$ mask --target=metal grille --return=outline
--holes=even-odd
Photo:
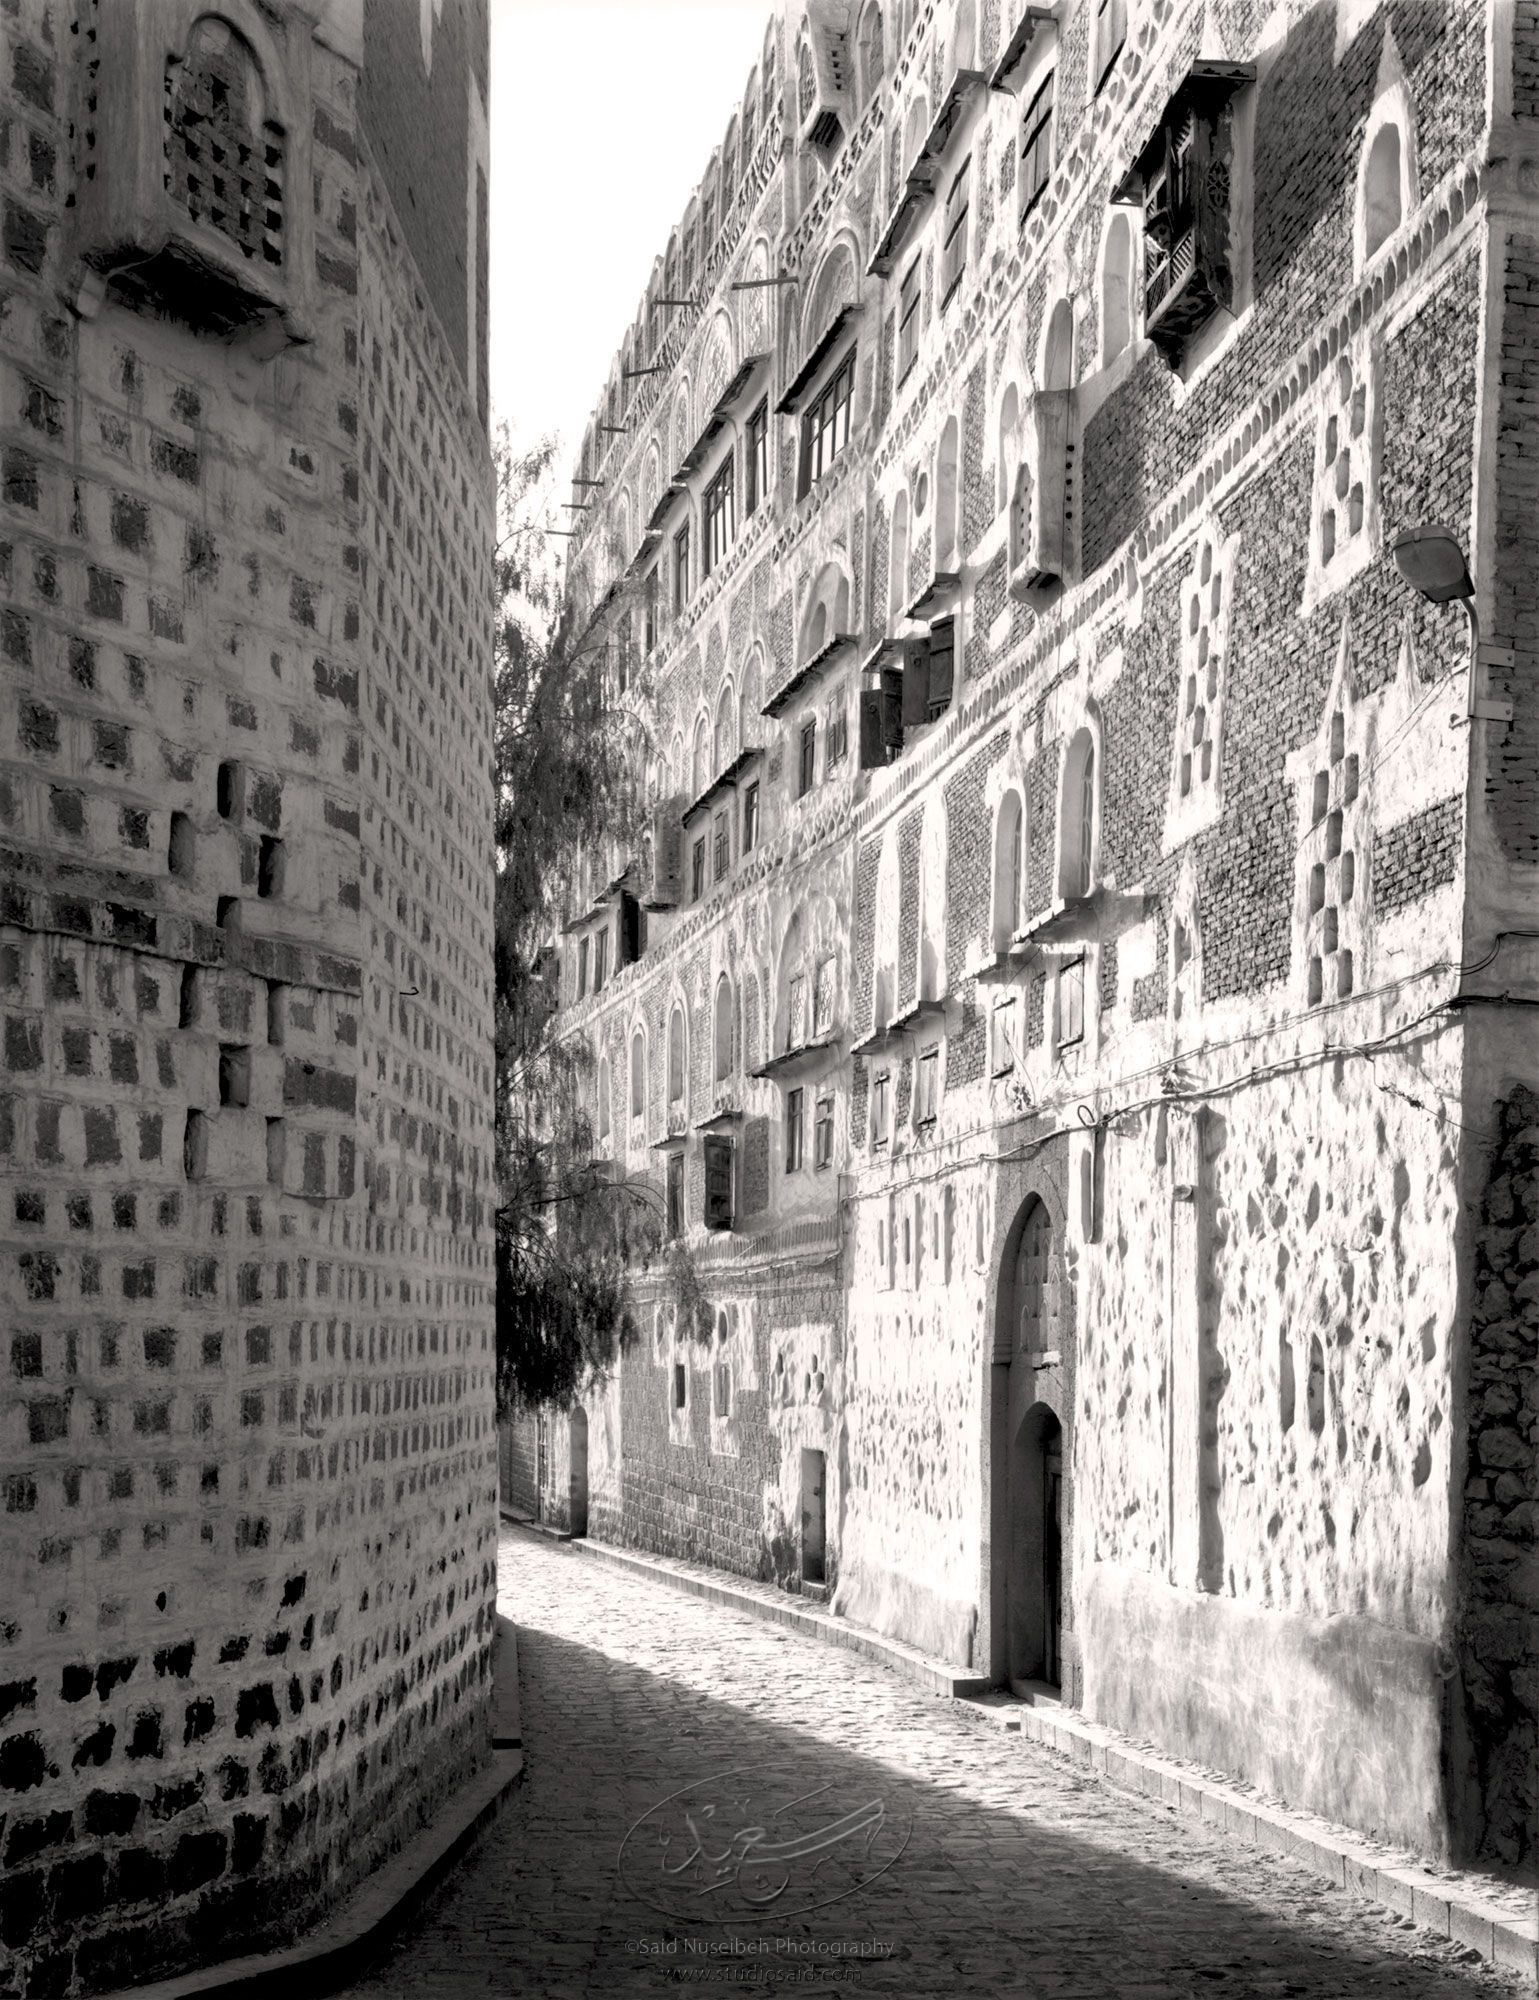
[[[224,23],[207,18],[195,28],[184,57],[167,61],[164,84],[165,188],[191,218],[224,234],[246,258],[280,268],[283,262],[284,147],[281,129],[264,119],[261,76],[249,46]]]

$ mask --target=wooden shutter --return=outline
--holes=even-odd
[[[901,676],[901,723],[904,730],[922,725],[928,720],[930,659],[927,649],[914,648],[909,651]]]
[[[729,1138],[707,1134],[704,1143],[704,1224],[709,1229],[731,1229],[733,1222],[733,1141]]]
[[[880,767],[887,762],[883,731],[883,693],[880,687],[863,688],[859,695],[859,763],[862,770]]]
[[[936,621],[930,628],[928,651],[928,713],[933,716],[949,706],[952,698],[954,674],[954,620],[950,617]]]

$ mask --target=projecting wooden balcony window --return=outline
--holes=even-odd
[[[1145,240],[1144,329],[1170,366],[1179,365],[1189,340],[1220,310],[1233,308],[1234,285],[1230,247],[1232,147],[1229,105],[1234,93],[1254,76],[1254,64],[1205,62],[1195,63],[1136,162],[1114,192],[1114,201],[1139,201],[1143,211]]]

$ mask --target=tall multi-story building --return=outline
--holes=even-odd
[[[587,856],[562,942],[563,1030],[588,1048],[598,1154],[654,1181],[713,1306],[709,1341],[681,1327],[657,1272],[635,1274],[640,1341],[573,1421],[578,1495],[594,1533],[775,1579],[993,1682],[1058,1686],[1093,1717],[1423,1850],[1520,1859],[1533,1829],[1534,1269],[1535,812],[1536,22],[1527,5],[963,0],[790,0],[624,341],[581,454],[572,599],[634,711],[653,820],[637,852]],[[546,1487],[569,1479],[560,1425]]]
[[[293,1937],[435,1814],[487,1763],[496,1529],[490,1295],[491,508],[486,365],[487,19],[481,0],[432,9],[410,0],[14,0],[0,29],[0,1269],[5,1308],[0,1399],[0,1988],[41,1994],[101,1990]]]

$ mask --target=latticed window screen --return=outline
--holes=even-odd
[[[1358,912],[1361,901],[1359,856],[1361,844],[1358,806],[1360,774],[1358,754],[1347,752],[1344,714],[1338,710],[1331,717],[1325,765],[1315,771],[1312,790],[1306,935],[1307,991],[1310,1006],[1346,997],[1355,990],[1357,971],[1354,943],[1359,930]]]
[[[1184,800],[1214,784],[1218,776],[1217,759],[1223,685],[1223,654],[1226,630],[1225,574],[1212,540],[1204,537],[1186,586],[1181,709],[1178,721],[1179,747],[1176,781],[1179,798]]]
[[[184,56],[167,61],[164,80],[165,188],[191,218],[224,234],[248,259],[277,267],[283,265],[285,165],[283,131],[265,118],[265,96],[259,67],[247,42],[225,23],[207,15],[192,30]]]
[[[1364,373],[1346,353],[1338,359],[1326,413],[1316,493],[1320,561],[1326,567],[1364,529],[1369,449],[1369,386]]]

